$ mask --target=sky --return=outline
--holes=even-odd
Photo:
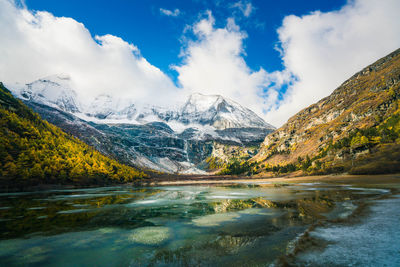
[[[0,0],[0,33],[2,37],[0,44],[0,80],[9,83],[26,83],[54,74],[64,73],[69,75],[78,94],[89,101],[99,94],[107,94],[117,97],[134,99],[138,102],[164,105],[180,101],[192,93],[219,94],[229,98],[253,110],[268,122],[278,127],[297,112],[331,93],[335,88],[362,68],[400,47],[400,0],[350,0],[300,1],[284,0],[280,1],[252,0],[193,0],[179,1],[157,0],[140,1],[116,0],[112,1],[44,0],[28,0],[24,1]]]

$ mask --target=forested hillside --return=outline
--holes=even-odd
[[[23,184],[32,185],[41,183],[84,184],[100,184],[112,182],[129,182],[145,176],[143,172],[119,163],[105,156],[76,138],[65,133],[55,126],[43,120],[35,113],[21,102],[13,97],[9,90],[0,82],[0,180],[2,185],[14,185]]]

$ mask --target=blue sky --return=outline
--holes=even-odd
[[[284,17],[291,14],[299,16],[319,10],[323,12],[337,10],[345,4],[346,0],[309,0],[305,1],[291,0],[274,1],[269,0],[243,1],[244,4],[251,3],[253,10],[248,18],[244,17],[238,9],[231,7],[239,1],[231,1],[183,0],[179,1],[163,0],[151,0],[145,1],[131,0],[115,0],[111,1],[103,0],[90,1],[72,0],[26,0],[27,8],[34,10],[44,10],[52,13],[56,16],[71,17],[85,25],[93,35],[99,35],[112,34],[138,46],[142,54],[146,59],[176,80],[177,73],[168,66],[172,64],[178,64],[180,60],[181,38],[186,25],[193,25],[205,11],[210,10],[215,18],[217,27],[225,24],[228,17],[235,16],[237,24],[249,35],[244,42],[246,53],[246,61],[250,68],[256,70],[262,67],[268,71],[281,70],[283,67],[279,52],[274,48],[279,42],[276,30],[281,26]],[[175,17],[162,15],[160,8],[171,10],[179,9],[180,14]]]
[[[46,0],[0,0],[0,59],[0,81],[17,86],[51,75],[66,74],[70,77],[71,87],[83,102],[88,102],[101,94],[106,94],[114,98],[132,100],[135,104],[173,105],[177,101],[184,101],[191,93],[218,94],[231,99],[251,109],[268,122],[278,127],[295,113],[329,95],[338,86],[361,69],[400,47],[400,0],[318,0],[299,1],[291,0],[273,1],[251,0],[184,0],[178,1],[156,0],[139,1],[117,0],[110,1]]]

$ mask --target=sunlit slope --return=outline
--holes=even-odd
[[[20,101],[14,98],[10,92],[0,82],[0,178],[2,184],[7,185],[49,183],[63,183],[94,184],[112,182],[128,182],[144,176],[144,173],[133,168],[121,164],[101,154],[91,147],[71,136],[65,133],[55,126],[43,120],[35,113]]]
[[[335,90],[331,95],[304,109],[292,117],[283,126],[267,136],[261,145],[258,154],[249,160],[235,159],[221,170],[220,174],[254,174],[265,175],[270,172],[274,175],[298,172],[298,175],[311,174],[338,173],[348,172],[354,174],[372,174],[400,172],[400,48],[392,53],[370,65],[354,75]]]
[[[306,108],[289,119],[287,123],[273,133],[267,136],[261,147],[260,151],[254,159],[258,162],[259,169],[271,170],[271,166],[288,166],[284,169],[275,168],[275,171],[285,172],[302,169],[307,172],[338,172],[349,171],[353,173],[379,173],[400,171],[400,56],[400,48],[392,53],[360,71],[346,81],[329,96]]]

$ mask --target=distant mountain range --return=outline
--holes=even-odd
[[[88,103],[79,98],[68,75],[63,74],[50,76],[22,86],[9,85],[14,95],[22,100],[45,119],[94,147],[103,153],[130,165],[171,173],[206,173],[207,167],[206,160],[213,152],[216,146],[221,144],[234,145],[243,148],[259,145],[267,134],[276,129],[267,123],[255,113],[233,101],[218,95],[210,95],[194,94],[181,104],[172,108],[147,105],[137,105],[134,99],[117,99],[107,95],[99,95],[92,101]]]

